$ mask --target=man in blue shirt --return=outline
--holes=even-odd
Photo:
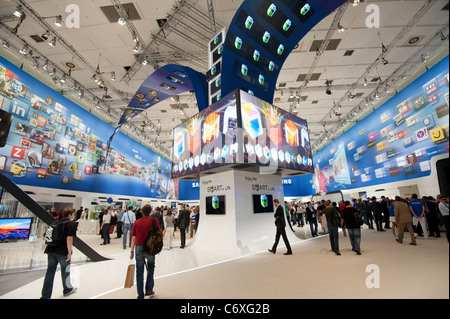
[[[414,224],[418,230],[418,226],[419,222],[423,230],[424,235],[423,235],[426,240],[428,237],[427,222],[426,220],[425,205],[423,202],[418,199],[418,195],[416,194],[412,194],[412,199],[413,200],[409,201],[409,204],[413,219],[413,226]],[[417,235],[422,236],[419,234],[419,230]]]

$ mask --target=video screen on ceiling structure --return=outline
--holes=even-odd
[[[250,94],[238,90],[231,93],[190,119],[175,128],[173,134],[174,143],[172,160],[173,164],[172,178],[179,178],[226,165],[239,163],[252,164],[263,166],[274,165],[278,168],[307,173],[313,173],[313,164],[307,122],[303,119],[261,100]],[[237,142],[241,140],[241,145]]]

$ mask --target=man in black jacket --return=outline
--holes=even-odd
[[[376,227],[377,227],[377,231],[385,231],[382,226],[382,208],[381,203],[377,201],[375,196],[373,196],[371,200],[372,200],[371,207],[375,221]]]
[[[285,222],[284,211],[282,207],[281,207],[278,199],[274,199],[274,206],[276,207],[276,211],[274,215],[275,219],[275,224],[277,229],[275,241],[273,247],[268,251],[275,254],[279,242],[280,236],[282,236],[286,247],[288,251],[283,255],[292,255],[292,251],[285,231],[286,224]]]
[[[181,207],[178,218],[178,226],[180,230],[181,245],[180,249],[185,247],[186,235],[186,228],[189,227],[190,221],[190,214],[189,210],[186,209],[184,203]]]
[[[75,210],[71,208],[66,208],[62,213],[62,218],[61,223],[64,223],[63,239],[54,245],[49,245],[46,247],[45,252],[48,256],[48,264],[43,286],[41,299],[50,299],[52,295],[53,285],[54,279],[58,264],[60,265],[61,271],[64,297],[68,296],[78,290],[71,285],[70,276],[70,265],[72,253],[73,238],[76,236],[77,226],[76,221],[75,223],[76,214]]]

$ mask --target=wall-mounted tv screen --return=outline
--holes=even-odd
[[[29,238],[32,220],[32,218],[5,218],[0,220],[0,241],[10,240],[27,239]]]
[[[208,196],[210,197],[206,197],[206,214],[209,215],[222,215],[226,214],[225,200],[225,196]]]
[[[257,194],[259,195],[253,195],[253,205],[254,213],[274,213],[273,196],[271,195],[263,195]]]

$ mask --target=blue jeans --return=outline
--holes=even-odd
[[[327,224],[328,227],[329,237],[332,251],[336,251],[339,250],[339,240],[338,227],[330,223]]]
[[[312,221],[309,221],[311,232],[311,233],[313,237],[318,236],[318,228],[317,219],[313,219]],[[313,231],[313,227],[314,225],[314,229]]]
[[[145,292],[149,292],[153,291],[154,283],[154,275],[155,261],[155,257],[144,253],[144,246],[136,246],[135,250],[136,268],[136,283],[137,287],[138,299],[144,299],[145,296],[144,291],[144,268],[146,265],[147,271],[147,277],[145,287]],[[145,266],[145,260],[148,261]]]
[[[350,240],[352,246],[352,250],[356,251],[360,251],[361,232],[361,230],[360,228],[357,228],[353,229],[347,229]]]
[[[103,245],[109,244],[110,242],[110,234],[111,224],[107,223],[106,222],[103,226],[102,230],[103,238]]]
[[[129,232],[129,247],[131,247],[131,235],[132,225],[130,224],[123,224],[123,246],[124,250],[126,247],[126,243],[128,235]]]
[[[60,265],[62,282],[63,286],[63,293],[65,294],[71,291],[73,288],[70,281],[70,260],[66,262],[67,256],[65,256],[53,253],[48,253],[48,262],[47,271],[44,280],[42,291],[42,295],[41,299],[50,299],[52,294],[54,279],[56,273],[58,262]]]

